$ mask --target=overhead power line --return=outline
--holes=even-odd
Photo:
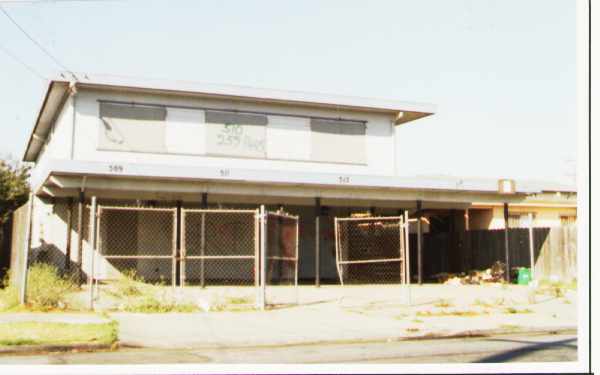
[[[41,44],[37,41],[22,27],[16,22],[4,8],[0,4],[0,9],[13,24],[33,43],[45,54],[59,67],[63,70],[71,74],[75,79],[76,77],[72,72],[72,71],[63,64],[55,57]]]
[[[20,59],[15,55],[12,53],[7,49],[1,45],[0,46],[0,50],[1,50],[7,55],[19,63],[29,71],[33,74],[39,78],[44,81],[48,81],[49,80],[29,65]]]

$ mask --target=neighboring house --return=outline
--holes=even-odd
[[[265,204],[299,214],[301,219],[300,259],[300,279],[315,278],[315,214],[320,204],[322,217],[349,216],[352,212],[370,210],[379,215],[395,215],[406,209],[413,216],[419,205],[424,216],[450,225],[455,230],[504,228],[503,203],[509,203],[510,222],[528,225],[521,215],[535,213],[534,226],[552,227],[576,218],[576,194],[574,188],[553,184],[540,184],[517,181],[515,194],[499,194],[497,180],[426,177],[406,178],[396,163],[396,147],[404,125],[435,113],[432,105],[353,97],[182,82],[144,81],[120,77],[87,75],[78,81],[54,80],[50,84],[22,160],[34,163],[31,182],[35,198],[31,248],[48,247],[77,263],[78,221],[84,225],[83,255],[90,250],[85,229],[87,222],[85,207],[78,214],[77,205],[95,196],[100,203],[160,206],[254,207]],[[322,220],[321,278],[335,278],[335,269],[331,249],[331,220]],[[423,231],[436,230],[434,224],[424,224]],[[160,229],[147,227],[147,234]]]

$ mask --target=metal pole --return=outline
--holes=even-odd
[[[33,193],[29,193],[28,211],[27,222],[25,240],[25,245],[23,251],[23,268],[21,274],[21,286],[19,299],[21,305],[25,305],[26,301],[27,277],[28,270],[29,254],[31,246],[32,228],[33,216],[33,203],[34,197]]]
[[[315,286],[320,288],[320,225],[321,203],[320,198],[316,198],[315,215]]]
[[[179,206],[173,210],[172,227],[172,241],[171,268],[172,266],[171,273],[171,282],[173,290],[175,289],[177,282],[177,262],[179,246],[179,237],[178,239],[179,232],[178,228],[179,216]]]
[[[411,291],[410,286],[411,282],[410,273],[410,249],[409,238],[410,240],[409,232],[410,226],[409,219],[408,210],[405,210],[404,214],[405,224],[404,230],[406,249],[405,247],[406,257],[406,277],[407,283],[408,305],[412,304],[411,303]]]
[[[508,203],[504,203],[504,218],[505,226],[504,231],[505,253],[505,260],[506,266],[505,264],[506,273],[505,277],[507,283],[510,283],[510,276],[509,253],[509,216]]]
[[[260,290],[260,309],[264,311],[266,304],[266,246],[267,224],[267,217],[265,213],[265,206],[261,204],[260,208],[261,228],[260,244],[261,250],[260,262],[261,266],[260,273],[261,271]]]
[[[77,265],[77,280],[78,284],[81,284],[82,274],[82,268],[83,246],[83,214],[84,208],[85,194],[83,190],[79,192],[78,211],[78,236],[77,259],[76,261]]]
[[[180,222],[179,232],[180,231],[179,237],[180,241],[180,270],[179,279],[180,277],[179,283],[181,288],[185,287],[186,271],[186,258],[187,254],[186,247],[186,241],[185,230],[186,226],[185,221],[185,210],[181,209],[179,214]]]
[[[256,292],[256,302],[257,308],[260,304],[260,236],[260,210],[256,209],[254,215],[254,243],[255,247],[254,262],[254,281]]]
[[[205,218],[206,214],[202,212],[201,217],[201,239],[200,248],[201,256],[200,265],[200,269],[201,287],[204,288],[205,286],[205,261],[204,257],[205,253]]]
[[[405,285],[406,281],[406,275],[405,271],[406,265],[405,248],[404,239],[404,235],[403,231],[404,227],[403,218],[401,217],[397,220],[399,220],[399,256],[402,260],[400,264],[400,283]]]
[[[419,199],[417,202],[417,252],[418,274],[418,284],[421,285],[422,283],[422,271],[423,267],[422,260],[422,230],[421,217],[422,203]]]
[[[295,284],[296,304],[300,303],[299,302],[298,293],[298,268],[299,240],[299,217],[296,217],[295,220],[296,228],[295,259],[294,263],[295,265]]]
[[[340,242],[338,226],[338,219],[336,216],[334,219],[334,229],[335,245],[336,267],[340,281],[340,283],[342,286],[344,285],[343,280],[342,271],[340,263],[340,257],[339,252]]]
[[[96,212],[97,204],[96,195],[91,198],[90,222],[90,226],[89,230],[90,238],[91,245],[89,263],[90,261],[88,276],[89,298],[89,309],[92,310],[94,309],[94,289],[93,285],[94,279],[94,262],[96,247],[96,223],[97,217]]]
[[[407,284],[409,284],[409,286],[411,282],[410,267],[410,238],[409,234],[410,225],[409,221],[408,210],[406,210],[404,216],[405,214],[405,232],[406,254],[406,272]]]
[[[176,203],[176,207],[174,229],[174,240],[175,238],[174,251],[172,265],[172,275],[173,285],[176,286],[178,279],[181,287],[181,263],[182,253],[181,249],[182,235],[181,215],[182,211],[182,201],[178,200]]]
[[[533,215],[531,212],[528,214],[529,218],[529,239],[530,259],[530,263],[531,275],[532,279],[535,279],[534,272],[535,263],[534,256],[534,250],[533,229]]]

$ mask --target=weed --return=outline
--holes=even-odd
[[[424,317],[433,317],[454,316],[465,317],[482,315],[488,312],[483,312],[468,310],[443,310],[441,311],[418,311],[415,316]]]
[[[440,299],[434,306],[443,308],[452,307],[453,305],[454,304],[450,301],[452,300],[444,299]]]
[[[522,309],[520,310],[516,308],[512,307],[508,307],[503,310],[505,314],[520,314],[533,313],[533,311],[529,309]]]
[[[418,319],[413,319],[412,322],[417,323],[422,323],[425,321]]]
[[[413,333],[419,332],[420,330],[419,328],[415,327],[408,327],[410,328],[406,328],[406,332]]]
[[[10,281],[9,272],[2,281],[2,287],[0,290],[0,311],[4,311],[12,309],[18,306],[19,302],[18,291],[15,285]]]
[[[28,269],[27,286],[27,293],[26,297],[27,303],[27,307],[33,310],[47,311],[59,308],[63,309],[67,307],[66,295],[78,289],[78,287],[71,278],[61,277],[56,267],[43,263],[35,263]]]
[[[500,327],[504,329],[511,330],[516,330],[520,328],[518,325],[510,324],[501,324]]]

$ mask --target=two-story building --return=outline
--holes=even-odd
[[[503,203],[509,203],[511,218],[535,212],[537,226],[553,226],[576,217],[576,196],[573,188],[556,185],[544,185],[517,181],[515,194],[499,194],[497,180],[448,178],[401,178],[401,166],[397,165],[397,146],[403,127],[435,112],[433,105],[354,97],[241,87],[131,79],[122,77],[82,75],[78,80],[54,80],[49,85],[22,160],[35,163],[30,182],[35,196],[31,247],[35,249],[52,249],[54,259],[65,257],[64,264],[84,262],[90,249],[87,238],[89,200],[94,196],[102,204],[166,207],[215,207],[248,208],[263,204],[300,215],[300,280],[314,280],[318,256],[320,279],[336,281],[332,237],[332,218],[368,210],[379,215],[394,215],[404,210],[445,221],[458,230],[503,228]],[[161,228],[138,222],[135,230],[130,223],[114,222],[110,232],[138,230],[139,247]],[[315,223],[317,216],[321,217],[317,239]],[[427,219],[422,227],[425,233],[430,229]],[[157,266],[155,272],[167,274]]]

